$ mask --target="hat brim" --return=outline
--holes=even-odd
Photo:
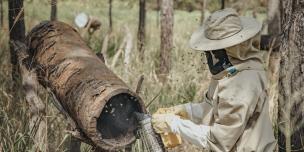
[[[241,43],[253,37],[259,32],[261,31],[262,25],[261,23],[260,23],[255,19],[247,17],[240,17],[241,22],[243,29],[234,35],[227,38],[222,39],[218,40],[212,40],[205,37],[204,26],[202,26],[196,31],[192,34],[190,41],[190,47],[195,50],[202,51],[207,51],[221,49],[233,46]]]
[[[76,16],[74,21],[77,26],[77,27],[82,28],[84,28],[87,24],[89,20],[89,16],[88,15],[84,13],[81,13]]]

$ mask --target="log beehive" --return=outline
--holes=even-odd
[[[74,121],[81,132],[93,143],[99,147],[106,150],[113,150],[121,148],[131,143],[136,139],[134,133],[136,130],[137,122],[133,116],[133,112],[146,112],[141,98],[128,88],[126,84],[113,73],[92,51],[86,44],[75,29],[64,23],[56,21],[45,21],[34,27],[27,37],[28,53],[33,61],[31,66],[35,66],[39,82],[45,87],[50,89],[67,113]]]

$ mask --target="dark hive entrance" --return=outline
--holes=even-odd
[[[98,130],[101,134],[103,139],[113,139],[120,140],[121,137],[128,137],[133,136],[134,131],[137,127],[137,122],[133,114],[135,112],[140,112],[140,106],[136,98],[128,94],[123,93],[117,95],[113,97],[108,101],[103,109],[101,114],[99,118],[98,117],[97,128]]]

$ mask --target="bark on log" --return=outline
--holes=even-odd
[[[122,148],[131,143],[135,140],[134,132],[138,124],[133,116],[134,111],[142,112],[146,112],[141,98],[128,88],[125,83],[112,72],[105,65],[90,49],[81,38],[75,29],[64,23],[55,21],[46,21],[37,26],[31,31],[27,37],[27,44],[29,48],[29,54],[37,68],[37,74],[39,81],[44,87],[49,88],[61,104],[64,109],[75,122],[81,136],[90,141],[95,145],[105,150],[116,150]]]

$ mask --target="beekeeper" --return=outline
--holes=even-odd
[[[97,30],[99,30],[101,26],[101,24],[100,20],[96,17],[87,15],[87,14],[82,12],[77,15],[76,16],[74,20],[75,24],[78,28],[83,30],[87,32],[91,35]]]
[[[195,50],[202,51],[205,53],[210,71],[212,75],[210,85],[204,96],[204,101],[200,103],[190,103],[176,106],[169,108],[161,108],[152,116],[152,123],[155,131],[161,134],[166,147],[175,147],[174,142],[167,141],[175,139],[165,135],[173,134],[177,136],[176,140],[182,139],[207,150],[219,152],[228,152],[232,151],[243,152],[272,152],[276,144],[268,112],[267,78],[263,63],[262,53],[259,49],[260,41],[260,33],[262,26],[258,21],[252,18],[239,16],[235,10],[231,9],[223,9],[215,12],[207,19],[202,27],[192,35],[190,42],[190,47]]]

